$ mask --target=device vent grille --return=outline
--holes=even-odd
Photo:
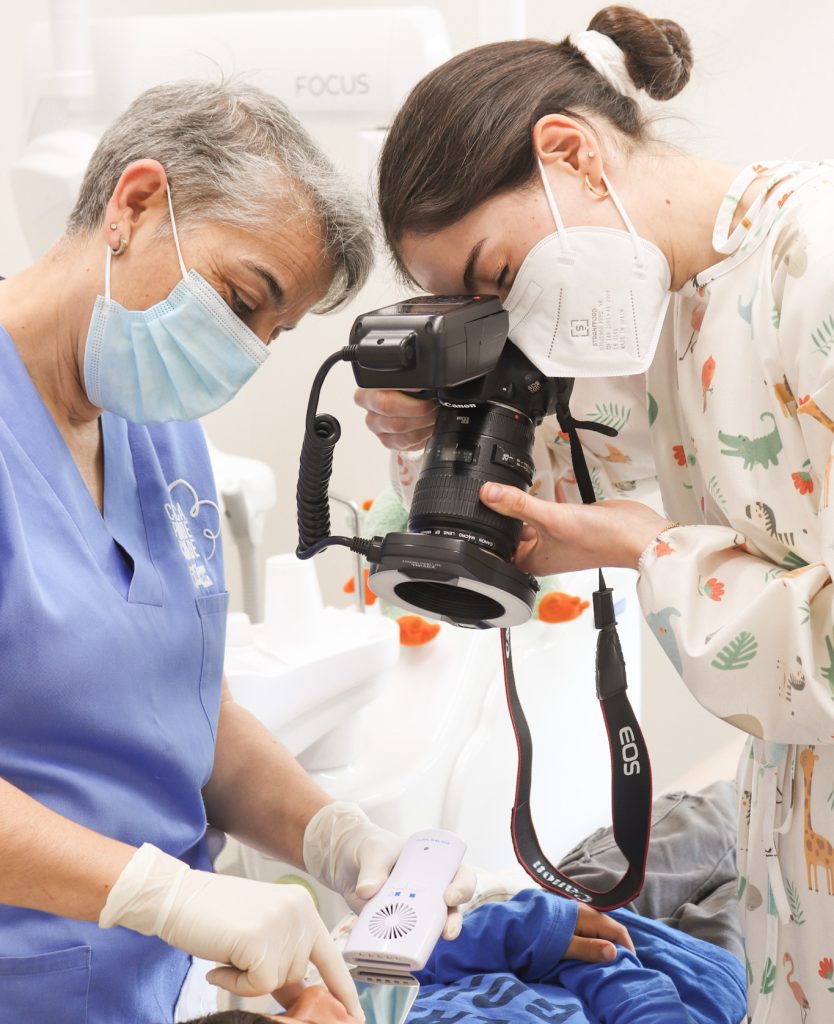
[[[414,929],[417,921],[416,911],[410,905],[403,903],[390,903],[380,908],[371,918],[368,924],[368,928],[374,937],[387,940],[402,938]]]

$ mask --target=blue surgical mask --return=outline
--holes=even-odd
[[[145,310],[129,311],[110,298],[111,248],[106,246],[105,293],[96,300],[88,333],[84,362],[84,378],[87,397],[92,403],[138,424],[197,419],[228,402],[267,358],[270,350],[232,311],[219,294],[193,269],[187,271],[182,257],[169,190],[168,199],[173,235],[183,279],[164,300]]]

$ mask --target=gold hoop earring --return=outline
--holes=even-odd
[[[609,191],[606,186],[605,191],[601,191],[592,184],[587,173],[585,176],[585,186],[594,196],[601,199],[609,196]]]
[[[128,240],[120,236],[118,248],[113,248],[111,245],[111,252],[114,257],[120,256],[126,249],[128,245]]]

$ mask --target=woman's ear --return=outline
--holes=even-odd
[[[168,180],[163,166],[156,160],[145,159],[130,163],[122,173],[106,208],[104,229],[108,237],[114,231],[128,243],[131,239],[131,235],[142,220],[150,219],[156,221],[162,214],[167,215],[167,196]]]
[[[595,141],[585,127],[573,118],[557,114],[550,114],[542,116],[533,127],[532,138],[534,152],[544,166],[554,166],[563,171],[583,177],[587,174],[594,159],[594,151],[598,149]]]

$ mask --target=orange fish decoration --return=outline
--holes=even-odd
[[[403,615],[396,619],[400,630],[400,644],[404,646],[413,647],[421,646],[433,640],[438,634],[440,630],[440,624],[436,622],[430,622],[417,615]],[[369,569],[364,569],[364,580],[365,602],[369,608],[378,600],[378,596],[370,590],[368,585]],[[343,591],[347,594],[354,594],[356,590],[355,580],[352,576],[343,586]]]
[[[712,390],[711,386],[716,366],[714,358],[710,355],[702,366],[701,375],[701,381],[703,397],[703,411],[706,412],[707,406],[707,396]]]
[[[589,601],[584,601],[578,596],[554,591],[545,595],[539,604],[537,614],[540,620],[547,623],[567,622],[577,618],[589,607]]]
[[[404,646],[413,647],[424,645],[434,639],[440,631],[440,624],[436,622],[430,622],[417,615],[401,615],[397,620],[400,630],[400,644]]]
[[[366,567],[364,571],[364,590],[365,604],[370,607],[376,602],[378,598],[376,594],[371,591],[368,584],[369,571]],[[354,594],[356,590],[355,578],[351,577],[343,586],[343,592],[347,594]]]

